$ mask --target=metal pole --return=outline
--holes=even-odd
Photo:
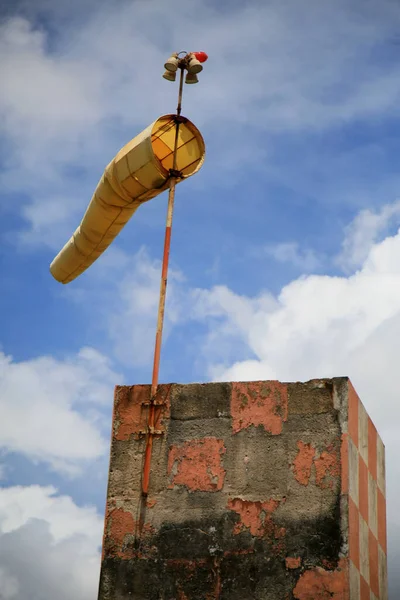
[[[157,325],[155,344],[151,391],[148,424],[142,482],[142,495],[147,496],[149,487],[151,459],[154,435],[157,422],[155,398],[158,386],[160,358],[165,308],[166,293],[170,248],[174,203],[176,180],[176,168],[179,128],[179,120],[177,119],[174,147],[172,175],[170,181],[166,225],[162,268]],[[183,86],[184,67],[180,66],[180,77],[177,112],[177,117],[179,117],[181,113]]]
[[[183,89],[183,84],[184,68],[183,66],[179,69],[181,69],[179,86],[178,99],[177,112],[177,116],[180,116],[181,112],[182,99]],[[175,140],[174,157],[174,167],[172,168],[175,168],[176,164],[175,165],[176,157],[177,141],[178,127],[178,123],[177,126],[177,132]]]

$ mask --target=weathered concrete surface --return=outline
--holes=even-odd
[[[116,387],[112,442],[99,600],[292,600],[364,600],[386,600],[386,540],[384,447],[375,429],[347,378],[287,384],[273,381],[160,386],[157,429],[161,432],[154,442],[149,494],[144,507],[140,491],[150,386]],[[140,513],[144,519],[143,529],[139,532]]]

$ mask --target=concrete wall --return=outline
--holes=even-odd
[[[218,599],[241,600],[319,600],[387,600],[384,453],[383,444],[347,378],[286,384],[274,381],[160,386],[157,399],[159,415],[153,453],[149,496],[144,504],[141,497],[141,479],[150,386],[116,387],[109,479],[99,600],[205,600]]]

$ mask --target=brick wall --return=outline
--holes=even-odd
[[[158,413],[149,494],[144,504],[141,494],[141,482],[150,386],[116,387],[110,464],[99,600],[205,600],[218,599],[241,600],[365,600],[387,600],[384,446],[347,378],[286,384],[274,381],[160,386],[157,398]]]

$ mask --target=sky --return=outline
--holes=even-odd
[[[200,128],[207,146],[206,162],[198,174],[177,187],[160,381],[179,382],[272,379],[291,381],[349,375],[386,445],[389,548],[389,582],[392,599],[400,589],[400,517],[396,506],[400,491],[400,408],[397,379],[400,320],[400,3],[389,0],[226,1],[98,0],[2,0],[0,7],[0,257],[0,600],[91,600],[97,595],[114,384],[150,383],[167,194],[143,205],[106,253],[78,280],[63,287],[51,278],[48,265],[76,228],[104,169],[119,149],[160,115],[175,111],[177,87],[161,78],[164,62],[172,51],[204,50],[210,55],[197,85],[184,88],[183,113]]]

